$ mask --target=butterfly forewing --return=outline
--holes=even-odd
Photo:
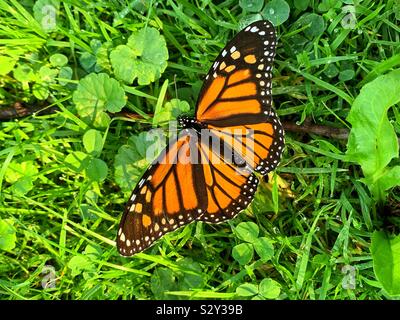
[[[199,121],[206,124],[209,129],[227,143],[232,145],[253,170],[265,175],[276,167],[280,160],[284,144],[284,134],[282,126],[272,106],[272,66],[276,49],[276,36],[274,28],[268,21],[257,21],[239,32],[226,46],[217,58],[206,77],[197,105],[196,114]]]

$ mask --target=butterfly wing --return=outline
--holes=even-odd
[[[208,130],[202,130],[202,140],[199,144],[201,159],[201,163],[203,171],[207,196],[207,205],[206,210],[203,215],[197,217],[196,219],[213,223],[218,223],[234,217],[249,205],[252,200],[257,189],[258,181],[256,177],[248,167],[239,165],[235,161],[235,151],[225,144],[221,144],[215,139],[216,144],[209,143],[210,138],[215,138],[212,132]],[[231,155],[229,158],[227,154]]]
[[[206,77],[196,109],[196,119],[203,123],[226,143],[231,145],[247,163],[251,169],[265,175],[278,165],[284,145],[284,134],[282,126],[272,106],[272,65],[275,54],[276,42],[276,35],[273,26],[267,21],[257,21],[240,32],[230,41],[217,58]]]
[[[156,240],[165,234],[183,225],[191,222],[204,213],[207,206],[207,197],[204,178],[203,167],[197,162],[200,155],[197,146],[197,133],[186,131],[180,134],[176,140],[172,140],[155,161],[147,170],[133,191],[125,209],[119,228],[117,239],[117,245],[120,255],[129,256],[141,251],[148,247]]]

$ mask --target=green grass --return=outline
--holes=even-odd
[[[359,166],[345,161],[346,141],[325,138],[312,133],[308,135],[287,132],[285,153],[272,184],[261,183],[252,205],[231,222],[215,225],[196,222],[165,236],[149,249],[130,258],[123,258],[116,252],[115,241],[119,221],[130,190],[146,167],[141,157],[140,148],[128,139],[150,129],[153,122],[152,115],[161,103],[176,98],[188,101],[193,110],[203,76],[227,41],[238,31],[239,25],[257,13],[246,12],[233,0],[219,1],[153,0],[151,6],[142,5],[148,1],[63,1],[59,7],[56,30],[46,33],[34,17],[33,0],[5,0],[0,3],[0,57],[5,55],[13,61],[8,72],[0,70],[0,104],[7,108],[19,101],[32,108],[39,104],[59,107],[59,112],[46,115],[36,115],[0,123],[0,216],[10,230],[9,247],[0,251],[0,298],[5,299],[226,299],[238,298],[269,299],[390,299],[375,276],[370,248],[372,233],[384,226],[385,220],[367,186],[360,181],[363,175]],[[334,128],[349,128],[346,118],[362,85],[399,66],[400,6],[397,1],[376,2],[365,0],[357,5],[355,29],[344,29],[341,24],[344,15],[341,2],[321,1],[301,1],[308,5],[303,10],[289,1],[290,17],[277,27],[279,43],[274,70],[274,103],[282,121],[319,124]],[[78,82],[89,73],[102,72],[115,79],[108,57],[112,49],[125,44],[130,35],[145,27],[155,27],[165,39],[169,56],[166,69],[157,80],[148,84],[120,83],[127,98],[125,110],[145,117],[138,120],[119,115],[111,120],[83,118],[73,98]],[[134,154],[130,169],[134,174],[128,182],[118,177],[117,158],[124,163],[130,161],[118,152],[124,144]],[[314,34],[300,19],[306,12],[322,16],[324,24],[321,33]],[[104,142],[89,152],[83,143],[84,135],[89,129],[97,129]],[[341,272],[344,266],[355,267],[355,289],[344,289],[342,284],[348,272]],[[44,266],[53,266],[56,279],[55,288],[42,289],[42,280],[51,273]],[[86,162],[104,161],[107,170],[89,175]],[[400,199],[398,186],[387,193],[387,203],[395,207]],[[239,233],[242,226],[252,227],[255,222],[259,230],[250,240]],[[49,57],[61,53],[69,59],[66,65],[51,65]],[[398,136],[400,132],[399,109],[393,109],[389,115]],[[254,241],[261,238],[274,249],[264,253]],[[395,216],[387,217],[392,227],[398,230],[399,220]],[[71,71],[71,78],[60,76],[60,70],[67,72]],[[236,257],[238,249],[244,256]]]

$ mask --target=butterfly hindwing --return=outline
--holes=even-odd
[[[171,140],[168,146],[147,170],[135,188],[126,206],[119,228],[117,239],[117,245],[119,252],[123,255],[130,256],[145,249],[163,235],[195,220],[205,212],[207,205],[203,169],[196,159],[200,156],[199,151],[196,147],[197,133],[193,132],[188,133],[184,131],[176,140]]]
[[[205,179],[205,184],[207,195],[207,207],[205,213],[196,219],[213,223],[218,223],[234,217],[249,205],[252,200],[257,189],[258,181],[256,177],[248,167],[239,165],[235,161],[235,156],[230,148],[226,148],[227,154],[223,154],[222,150],[215,146],[210,148],[208,144],[201,143],[199,146],[201,151],[201,162],[203,167],[203,171]],[[213,133],[209,132],[210,136]],[[205,136],[207,133],[203,133]]]

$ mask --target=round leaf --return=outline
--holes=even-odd
[[[14,77],[17,81],[24,82],[34,81],[35,79],[35,75],[31,67],[25,64],[20,64],[14,69],[13,73]]]
[[[304,34],[309,38],[312,38],[320,36],[324,31],[325,29],[325,22],[322,16],[318,15],[319,14],[309,13],[311,14],[306,14],[301,17],[298,21],[302,26],[308,26],[308,28],[304,30]]]
[[[244,283],[236,288],[236,294],[239,296],[244,297],[248,297],[253,296],[258,294],[258,286],[250,283]]]
[[[77,89],[73,95],[73,100],[76,105],[78,113],[83,117],[88,116],[92,118],[99,112],[102,111],[119,112],[124,106],[126,102],[124,90],[116,80],[111,78],[106,73],[95,74],[93,73],[80,80]]]
[[[302,11],[306,10],[309,4],[310,0],[297,0],[293,2],[295,3],[294,4],[295,8],[301,11]]]
[[[90,180],[99,182],[104,180],[107,176],[108,172],[108,166],[103,160],[95,158],[91,159],[86,169],[86,171],[87,175]]]
[[[41,82],[53,83],[55,82],[54,78],[58,75],[59,71],[56,69],[50,68],[46,66],[42,66],[39,70],[38,74],[38,78],[39,78]]]
[[[263,19],[263,17],[261,14],[257,13],[258,14],[252,14],[254,15],[247,16],[241,19],[238,24],[238,31],[243,29],[252,23]]]
[[[239,4],[242,9],[251,12],[257,12],[261,10],[264,4],[264,0],[239,0]]]
[[[355,77],[355,73],[354,70],[350,69],[345,69],[347,70],[344,70],[339,73],[339,77],[340,81],[344,81],[342,82],[348,81],[354,78]]]
[[[71,169],[76,172],[81,172],[87,165],[89,160],[87,154],[79,151],[76,151],[71,153],[66,156],[65,161],[66,165]]]
[[[278,26],[282,24],[289,18],[290,8],[287,2],[283,0],[273,0],[269,2],[268,2],[264,8],[262,12],[263,17],[271,22],[274,26]]]
[[[122,80],[130,82],[137,78],[139,85],[147,85],[160,78],[161,74],[164,72],[167,66],[168,52],[164,38],[155,28],[144,28],[132,34],[128,40],[127,46],[120,46],[113,50],[110,55],[110,59],[116,76],[120,76]],[[122,72],[123,68],[127,69],[123,72]]]
[[[56,67],[61,67],[65,66],[68,62],[68,58],[65,55],[57,53],[58,54],[53,54],[49,59],[51,64]]]
[[[33,184],[33,179],[30,177],[24,177],[20,179],[17,182],[12,185],[12,190],[14,194],[19,195],[19,196],[24,195],[33,189],[34,185]]]
[[[94,70],[93,69],[96,63],[96,57],[92,54],[88,52],[84,52],[79,58],[79,62],[86,72],[90,72]]]
[[[338,75],[339,71],[339,69],[334,65],[336,64],[331,63],[326,69],[324,72],[327,77],[332,78]]]
[[[255,250],[260,257],[263,262],[270,260],[274,253],[274,248],[270,241],[266,238],[264,237],[260,237],[253,242],[253,245]]]
[[[259,232],[259,228],[255,223],[251,222],[241,222],[236,226],[234,230],[237,235],[239,239],[252,243],[257,239]]]
[[[252,259],[254,254],[253,248],[251,244],[245,243],[241,243],[243,244],[236,245],[232,250],[232,255],[234,259],[242,265],[248,264]]]
[[[115,180],[122,189],[127,192],[131,192],[146,167],[150,164],[166,145],[166,141],[161,138],[160,134],[151,134],[156,130],[152,130],[147,133],[142,133],[136,136],[132,136],[128,141],[128,144],[120,147],[116,156],[114,165],[115,171]]]
[[[71,259],[68,263],[68,268],[71,269],[72,278],[80,274],[84,271],[94,271],[95,267],[93,263],[88,257],[82,256],[75,256],[71,258]]]
[[[260,283],[259,287],[259,291],[261,295],[267,299],[275,299],[280,295],[281,287],[279,283],[272,279],[263,279]]]
[[[96,155],[100,153],[103,147],[103,141],[101,133],[99,131],[92,129],[90,129],[84,134],[83,139],[83,143],[87,153],[94,153],[94,155]]]
[[[129,46],[125,45],[118,45],[110,54],[110,58],[116,78],[130,84],[132,83],[136,76],[136,68],[135,64],[136,60],[136,57],[133,51]],[[128,63],[125,62],[128,61]]]
[[[68,84],[68,82],[60,79],[67,79],[69,80],[73,78],[72,77],[73,72],[71,68],[67,66],[63,67],[61,67],[59,73],[58,77],[60,78],[59,81],[60,85],[64,86]]]

